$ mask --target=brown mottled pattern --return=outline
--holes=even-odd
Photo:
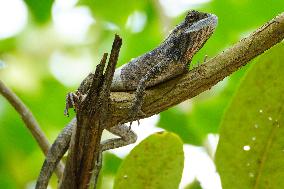
[[[133,90],[137,89],[139,83],[146,75],[152,69],[157,65],[162,67],[154,72],[158,75],[152,77],[146,81],[146,87],[150,87],[175,77],[186,72],[193,56],[203,45],[212,34],[217,24],[217,18],[214,14],[203,13],[196,11],[190,11],[183,22],[175,27],[170,34],[159,47],[131,61],[116,72],[112,85],[112,91],[120,91]]]

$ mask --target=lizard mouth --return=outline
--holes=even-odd
[[[206,27],[211,32],[213,32],[217,25],[218,21],[218,19],[216,15],[207,13],[200,12],[193,10],[191,11],[189,11],[186,16],[184,21],[178,25],[176,27],[173,31],[172,33],[176,35],[176,34],[185,33],[189,33],[198,32],[205,29]]]
[[[202,30],[209,30],[207,31],[213,33],[213,32],[217,25],[218,21],[217,15],[204,13],[205,17],[192,23],[190,27],[184,31],[187,33],[196,32],[198,32]]]

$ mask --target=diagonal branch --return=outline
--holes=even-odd
[[[148,117],[163,111],[175,105],[193,97],[196,96],[204,91],[209,89],[220,81],[246,64],[251,60],[281,41],[284,37],[284,13],[282,13],[264,25],[251,34],[249,37],[243,39],[233,46],[200,66],[189,71],[188,73],[148,89],[146,91],[145,99],[141,110],[147,115],[140,115],[140,119]],[[112,121],[110,125],[117,125],[117,123],[124,123],[130,121],[127,116],[134,98],[133,92],[112,92],[111,95],[112,102],[111,103],[112,118],[108,121]]]
[[[31,112],[26,106],[14,92],[12,91],[0,80],[0,94],[2,94],[9,102],[15,109],[20,115],[23,121],[28,129],[36,140],[41,149],[46,156],[50,146],[50,145],[47,139],[47,138],[41,129],[38,123]],[[63,164],[61,163],[57,166],[56,173],[57,177],[60,179],[63,173]]]

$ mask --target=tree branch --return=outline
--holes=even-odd
[[[38,144],[45,155],[46,156],[48,151],[50,147],[50,145],[47,138],[41,129],[38,123],[31,112],[15,93],[13,93],[0,79],[0,92],[8,101],[15,109],[20,115],[22,119],[26,126],[33,136]],[[59,180],[62,176],[64,167],[62,163],[59,163],[56,170],[56,174]]]
[[[91,85],[86,95],[86,97],[76,105],[76,110],[77,126],[74,130],[71,142],[70,152],[68,156],[62,182],[60,186],[61,189],[65,188],[72,189],[88,189],[90,181],[93,172],[98,175],[93,175],[97,178],[100,170],[93,171],[96,162],[101,158],[101,149],[100,144],[102,132],[108,125],[107,121],[109,118],[110,87],[112,82],[115,69],[122,41],[120,37],[116,34],[113,44],[109,60],[105,73],[103,74],[105,63],[107,58],[107,54],[104,55],[100,63],[97,67],[94,76],[93,76]]]
[[[140,119],[145,118],[163,111],[179,103],[195,96],[209,89],[221,80],[249,62],[251,60],[276,44],[284,38],[284,12],[254,32],[248,37],[242,40],[229,49],[213,58],[202,65],[189,71],[188,73],[180,76],[146,90],[142,111],[147,115],[140,115]],[[74,175],[83,170],[83,172],[92,170],[91,165],[94,160],[98,158],[101,129],[107,128],[130,121],[128,115],[134,99],[133,91],[127,92],[111,92],[110,97],[110,103],[108,109],[105,107],[107,95],[100,93],[97,95],[89,95],[88,101],[95,102],[85,106],[87,111],[85,116],[77,110],[78,127],[74,130],[80,129],[80,131],[75,131],[76,135],[80,135],[84,140],[77,139],[77,143],[75,141],[78,136],[74,136],[73,132],[70,157],[67,161],[72,161],[71,167],[66,166],[65,171],[67,175],[65,179],[70,181],[70,183],[65,184],[66,188],[86,187],[87,182],[90,177],[90,172],[75,178]],[[85,152],[82,148],[89,149],[85,147],[90,145],[90,151],[85,153],[86,157],[81,155]],[[81,130],[83,126],[89,124],[90,131],[85,130]],[[93,138],[87,141],[92,141],[92,144],[85,142],[85,138]],[[75,153],[80,154],[76,159]],[[77,144],[77,148],[73,147]],[[79,178],[81,181],[75,180]],[[92,120],[88,122],[85,120]]]
[[[282,13],[264,25],[254,32],[248,37],[243,39],[233,46],[205,63],[189,71],[188,73],[148,89],[147,88],[142,109],[142,111],[147,115],[140,115],[140,119],[152,116],[186,100],[198,95],[204,91],[209,89],[223,79],[246,64],[251,60],[273,46],[281,41],[284,37],[284,13]],[[130,121],[127,115],[131,107],[134,97],[133,92],[111,92],[111,113],[113,117],[109,120],[111,125],[116,125],[119,123],[125,123]]]

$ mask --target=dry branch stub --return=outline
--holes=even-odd
[[[88,189],[95,163],[100,158],[101,152],[100,144],[102,132],[107,126],[107,120],[110,116],[109,106],[110,88],[121,45],[123,40],[116,34],[113,44],[112,49],[105,73],[103,73],[107,57],[107,54],[104,55],[100,63],[97,67],[94,75],[93,75],[90,87],[87,91],[87,94],[81,94],[86,95],[76,108],[77,127],[76,127],[74,135],[71,140],[70,152],[68,156],[63,178],[60,188]],[[98,174],[100,171],[94,171]]]

